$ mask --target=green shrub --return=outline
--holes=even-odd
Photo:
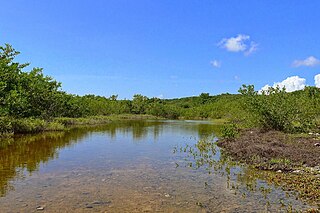
[[[13,129],[12,128],[12,120],[10,118],[6,117],[0,117],[0,135],[11,133],[12,133]]]
[[[12,126],[14,134],[15,133],[34,133],[44,131],[46,127],[46,123],[44,120],[31,118],[24,118],[20,119],[14,119],[12,122]]]
[[[285,88],[280,89],[279,87],[275,88],[270,87],[267,91],[263,91],[260,95],[257,91],[254,91],[254,85],[248,85],[250,86],[242,85],[244,86],[238,91],[243,94],[246,98],[244,105],[245,109],[255,115],[258,123],[265,129],[269,129],[292,133],[297,132],[306,132],[315,126],[314,121],[316,114],[320,112],[315,109],[319,104],[319,100],[317,96],[307,96],[310,92],[310,88],[300,91],[289,93],[285,91]],[[315,94],[319,96],[319,93]]]
[[[236,125],[236,124],[233,123],[233,124],[224,125],[222,128],[221,133],[221,137],[224,139],[231,140],[235,138],[239,133],[239,131]]]
[[[53,122],[49,122],[46,126],[45,130],[48,131],[60,131],[65,129],[65,126],[63,124],[56,121],[51,121]]]

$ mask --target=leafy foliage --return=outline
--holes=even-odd
[[[8,44],[0,48],[0,117],[4,117],[0,122],[0,132],[6,132],[12,128],[11,120],[29,118],[24,124],[36,124],[41,130],[41,125],[37,120],[51,121],[55,118],[62,117],[78,118],[91,116],[104,116],[118,114],[147,114],[172,119],[182,118],[187,119],[224,119],[241,126],[255,126],[259,125],[267,129],[273,129],[288,132],[305,132],[312,128],[320,128],[320,89],[313,87],[306,87],[305,90],[288,93],[283,89],[277,88],[271,88],[267,91],[260,94],[255,90],[253,85],[244,86],[238,91],[242,94],[224,94],[212,96],[208,93],[202,93],[198,96],[175,99],[169,99],[149,98],[140,94],[135,94],[132,100],[118,100],[117,94],[107,97],[92,95],[81,96],[69,94],[61,90],[61,84],[49,76],[44,75],[42,68],[33,68],[29,71],[25,71],[29,65],[28,63],[21,64],[14,61],[19,52],[15,50]],[[232,131],[227,135],[232,136]]]
[[[252,113],[256,115],[257,122],[264,128],[288,132],[305,132],[314,127],[314,118],[319,115],[320,93],[320,89],[313,87],[308,87],[301,91],[291,93],[287,93],[284,88],[280,89],[279,87],[275,88],[270,87],[267,91],[262,91],[261,94],[254,90],[254,85],[243,85],[239,92],[246,97],[246,101],[244,103],[244,107]]]
[[[235,138],[239,133],[238,128],[236,125],[237,124],[231,123],[233,124],[225,125],[223,127],[221,133],[222,138],[229,140],[231,140]]]

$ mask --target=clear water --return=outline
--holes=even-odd
[[[121,121],[102,126],[78,128],[65,132],[60,132],[18,137],[14,139],[2,141],[0,145],[0,212],[35,212],[39,211],[50,212],[285,212],[289,209],[303,210],[310,207],[295,197],[256,178],[252,180],[252,174],[257,172],[248,168],[229,164],[221,155],[219,148],[200,150],[197,145],[201,141],[214,141],[214,135],[220,127],[209,122],[197,121]]]

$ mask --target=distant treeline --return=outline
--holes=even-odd
[[[90,95],[80,96],[67,93],[61,90],[61,84],[51,77],[44,75],[41,68],[34,68],[30,71],[25,71],[29,64],[22,64],[14,61],[15,57],[20,53],[7,44],[0,48],[0,117],[17,119],[26,118],[35,118],[47,121],[59,117],[65,117],[76,118],[92,116],[103,116],[123,114],[147,114],[172,119],[182,118],[187,119],[225,119],[242,125],[253,126],[258,126],[292,132],[293,131],[306,131],[311,128],[315,128],[318,124],[320,112],[320,93],[318,88],[312,87],[308,87],[304,90],[286,94],[285,90],[269,88],[270,90],[262,94],[255,91],[253,86],[244,86],[239,90],[240,94],[223,94],[210,97],[209,93],[203,93],[196,97],[191,97],[175,99],[169,99],[149,98],[140,94],[135,94],[131,100],[118,100],[117,94],[109,97]]]
[[[61,84],[51,77],[44,75],[41,68],[34,68],[30,71],[25,71],[29,64],[21,64],[14,61],[15,57],[20,53],[7,44],[3,47],[0,47],[0,117],[7,116],[18,118],[34,117],[36,118],[49,119],[55,117],[81,117],[116,114],[147,114],[174,119],[179,117],[194,118],[223,117],[230,113],[230,108],[235,108],[236,100],[240,98],[235,95],[229,95],[211,96],[207,93],[203,93],[199,97],[195,97],[167,100],[156,98],[151,98],[138,94],[134,95],[132,100],[117,100],[117,95],[113,95],[109,97],[90,95],[81,96],[69,94],[61,90]]]

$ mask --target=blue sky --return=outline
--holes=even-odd
[[[315,85],[314,77],[320,73],[320,24],[320,1],[316,0],[303,1],[299,0],[271,0],[265,1],[249,0],[245,1],[173,0],[94,0],[43,1],[37,0],[11,0],[1,2],[0,13],[0,46],[7,42],[22,53],[17,59],[20,62],[31,62],[31,67],[44,67],[44,73],[62,82],[63,90],[75,94],[94,94],[107,96],[118,94],[120,98],[129,98],[138,93],[151,97],[162,97],[167,98],[191,96],[206,92],[211,94],[236,93],[242,84],[254,84],[258,90],[267,84],[272,86],[276,82],[281,82],[289,77],[299,76],[288,80],[293,90],[304,85]]]

